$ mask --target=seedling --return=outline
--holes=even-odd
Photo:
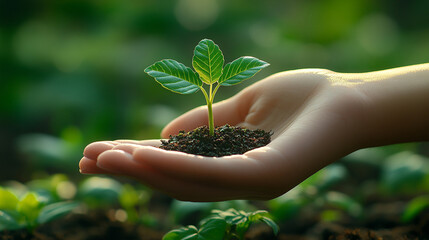
[[[152,227],[157,225],[157,221],[154,217],[149,214],[148,207],[151,196],[150,190],[146,189],[139,189],[129,184],[124,184],[120,193],[119,198],[119,203],[121,207],[125,212],[127,217],[126,220],[133,223],[141,223],[147,226],[152,226]]]
[[[77,202],[64,201],[47,204],[39,199],[40,198],[35,192],[27,192],[20,200],[15,194],[8,190],[0,188],[0,231],[5,230],[11,230],[23,228],[27,228],[30,231],[39,225],[50,221],[62,216],[71,211],[78,206]]]
[[[167,59],[159,61],[144,70],[164,87],[169,90],[181,94],[190,94],[201,90],[206,100],[208,112],[208,118],[210,135],[214,136],[214,119],[212,109],[213,100],[220,86],[229,86],[238,84],[247,79],[253,76],[262,69],[268,66],[268,63],[250,56],[241,57],[224,66],[224,56],[218,45],[209,39],[202,39],[195,48],[192,65],[196,72],[183,64],[171,59]],[[203,83],[208,84],[208,91],[204,90]]]
[[[163,240],[177,240],[181,239],[196,240],[229,240],[236,239],[240,240],[244,239],[244,236],[251,224],[261,221],[271,227],[275,235],[277,235],[279,230],[276,223],[268,217],[268,212],[262,210],[251,212],[238,211],[234,209],[230,209],[226,211],[213,210],[212,215],[200,222],[200,229],[192,225],[168,232],[163,238]]]
[[[402,222],[407,223],[409,223],[413,221],[420,214],[429,207],[429,195],[425,195],[421,196],[418,196],[409,201],[403,213],[401,218]]]

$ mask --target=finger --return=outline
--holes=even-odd
[[[238,191],[227,188],[220,188],[210,187],[193,182],[182,181],[172,178],[167,175],[161,174],[145,165],[134,161],[130,154],[120,150],[110,150],[101,154],[98,159],[97,164],[100,168],[113,172],[117,174],[135,178],[144,184],[157,189],[177,199],[189,201],[218,201],[230,199],[244,198],[248,196],[248,194],[238,192]]]
[[[84,150],[84,156],[90,159],[95,160],[96,160],[99,155],[103,152],[109,150],[110,150],[116,146],[123,144],[131,144],[149,146],[158,146],[161,144],[160,140],[140,140],[142,141],[134,140],[116,140],[114,141],[102,141],[94,142],[88,145]]]
[[[235,189],[256,196],[262,193],[266,196],[272,194],[276,195],[281,187],[278,181],[283,174],[278,162],[273,159],[279,157],[266,152],[267,161],[259,161],[245,155],[235,155],[227,157],[216,158],[199,156],[190,154],[147,147],[140,147],[134,151],[133,157],[135,161],[142,163],[161,173],[186,182],[197,182],[206,186],[218,188]]]
[[[120,150],[132,155],[135,150],[143,146],[141,145],[135,144],[131,144],[129,143],[127,145],[126,143],[118,145],[111,149],[114,150]]]
[[[96,161],[93,160],[85,157],[84,157],[80,160],[79,165],[79,169],[82,174],[108,174],[112,172],[110,172],[100,168],[96,165]]]
[[[189,131],[198,127],[208,124],[208,114],[206,106],[202,106],[189,111],[177,118],[171,122],[162,130],[161,137],[166,138],[170,135],[174,135],[178,134],[180,130]],[[215,126],[220,126],[226,124],[235,125],[243,121],[246,113],[247,113],[247,109],[243,108],[244,104],[241,104],[237,99],[237,95],[227,100],[214,104],[213,107],[214,122]]]
[[[100,141],[98,142],[94,142],[85,147],[83,154],[83,155],[89,159],[96,160],[99,155],[100,154],[105,151],[109,150],[118,144],[112,141]]]
[[[160,139],[152,139],[150,140],[115,140],[116,143],[121,144],[130,144],[142,146],[152,146],[157,147],[161,145],[161,143]]]

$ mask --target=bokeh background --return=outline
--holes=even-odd
[[[223,51],[227,63],[242,55],[251,55],[271,63],[270,67],[258,74],[255,78],[237,86],[220,89],[216,101],[230,97],[241,89],[266,76],[281,71],[303,68],[325,68],[342,72],[362,72],[428,62],[429,58],[429,0],[404,1],[336,0],[317,1],[313,0],[264,1],[256,0],[144,0],[137,1],[109,0],[0,0],[0,167],[1,171],[0,180],[14,180],[25,181],[43,173],[60,172],[78,176],[78,163],[85,145],[93,141],[109,139],[137,139],[158,138],[160,131],[165,124],[189,109],[205,103],[202,94],[188,95],[178,95],[167,91],[142,71],[149,65],[164,58],[172,58],[190,66],[194,47],[203,37],[213,39]]]

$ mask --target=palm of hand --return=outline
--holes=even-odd
[[[355,120],[349,117],[358,115],[357,98],[353,90],[339,86],[334,86],[328,78],[329,72],[321,70],[303,70],[282,73],[274,75],[249,87],[232,98],[213,105],[216,126],[227,123],[252,128],[259,128],[274,131],[272,143],[265,147],[253,150],[244,154],[218,158],[209,158],[154,148],[160,141],[120,141],[98,142],[88,145],[80,164],[82,172],[118,174],[135,178],[143,183],[166,193],[171,196],[182,200],[201,201],[213,201],[244,198],[249,199],[269,199],[283,194],[313,173],[329,163],[354,150],[354,145],[346,140],[352,131]],[[168,125],[162,133],[162,138],[181,130],[190,130],[207,122],[206,108],[197,108],[181,116]]]

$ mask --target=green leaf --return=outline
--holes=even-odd
[[[237,59],[230,63],[226,64],[221,77],[219,80],[219,83],[224,86],[229,86],[237,84],[253,76],[262,69],[270,65],[268,63],[253,57],[245,56],[247,57],[241,57]]]
[[[183,94],[190,94],[198,91],[200,86],[202,86],[202,83],[197,74],[190,68],[174,60],[168,59],[166,60],[159,61],[145,69],[146,73],[155,78],[155,80],[168,90],[178,93]]]
[[[225,220],[217,217],[212,217],[214,218],[207,219],[201,226],[199,230],[195,226],[189,225],[191,226],[181,228],[176,230],[173,230],[164,235],[163,240],[223,240],[226,230],[227,224]]]
[[[271,219],[267,217],[262,217],[264,218],[259,219],[266,224],[270,227],[271,227],[275,235],[277,235],[279,231],[279,228],[277,224]]]
[[[202,39],[199,43],[195,48],[194,52],[193,61],[192,65],[199,75],[202,81],[208,84],[212,84],[218,81],[221,75],[222,75],[222,71],[224,63],[224,57],[218,45],[216,45],[212,40],[206,39]]]
[[[37,223],[42,224],[50,221],[60,217],[68,213],[74,209],[80,204],[76,202],[58,202],[56,203],[50,204],[42,208],[39,215],[37,219]]]
[[[116,204],[122,190],[122,186],[121,183],[111,178],[103,177],[90,177],[81,183],[79,190],[79,197],[87,204],[91,207],[108,206],[112,204]]]
[[[196,235],[198,232],[198,230],[195,226],[191,225],[187,226],[189,227],[184,227],[170,231],[163,236],[163,240],[179,240],[187,238],[187,237]]]
[[[22,224],[21,226],[19,223],[12,215],[5,211],[1,211],[0,209],[0,231],[7,230],[12,230],[22,228]]]
[[[254,212],[249,216],[249,220],[252,224],[253,223],[257,221],[261,221],[271,227],[275,235],[277,235],[279,230],[279,228],[277,224],[270,218],[269,219],[269,214],[267,211],[263,210],[259,210]]]
[[[29,222],[33,222],[37,217],[40,211],[41,205],[41,204],[37,199],[37,197],[35,193],[31,192],[29,192],[21,199],[17,205],[17,211],[25,216],[26,216],[26,218]]]
[[[424,195],[426,196],[420,196],[413,199],[409,202],[407,206],[402,215],[401,219],[403,222],[408,223],[415,219],[423,210],[429,207],[429,195]]]
[[[123,187],[119,197],[119,201],[122,207],[126,208],[127,209],[132,208],[138,204],[140,199],[139,195],[140,195],[138,191],[132,186],[128,184],[124,184]]]
[[[19,201],[17,197],[11,192],[0,187],[0,209],[3,210],[12,210],[16,209],[16,207]]]

